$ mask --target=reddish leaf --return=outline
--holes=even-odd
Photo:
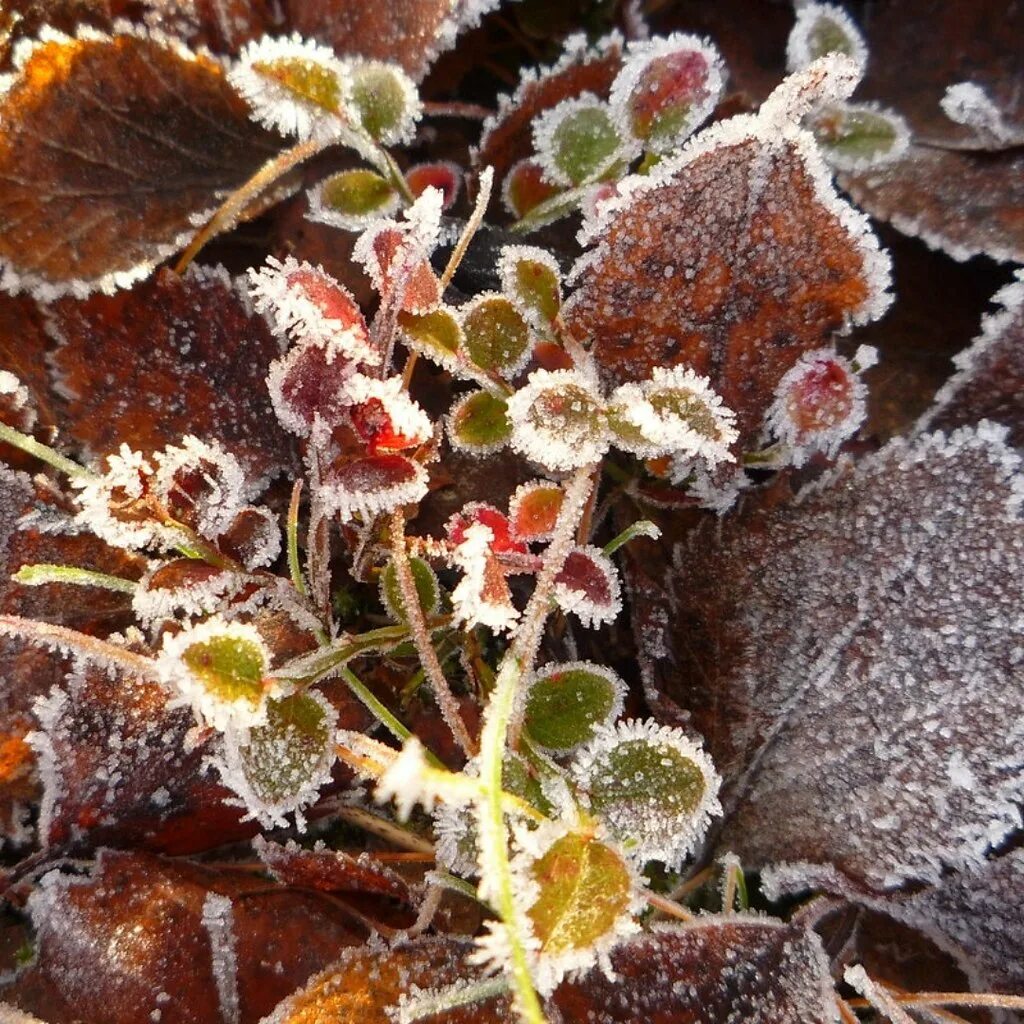
[[[828,965],[817,937],[799,927],[755,918],[725,921],[708,917],[684,928],[664,929],[633,940],[611,953],[615,981],[596,968],[577,981],[563,983],[552,999],[567,1021],[587,1021],[593,1024],[700,1024],[707,1021],[743,1020],[745,1024],[824,1024],[835,1020]]]
[[[224,1021],[257,1021],[310,976],[336,958],[340,949],[364,942],[367,930],[335,903],[315,894],[274,885],[252,874],[226,871],[134,853],[103,851],[90,878],[79,879],[53,871],[43,879],[28,906],[37,932],[38,958],[3,996],[54,1024],[131,1024],[158,1019],[164,1024],[220,1024]]]
[[[415,81],[421,80],[438,56],[454,44],[457,33],[478,23],[481,16],[497,5],[498,0],[395,0],[384,6],[328,0],[288,0],[286,5],[290,25],[302,35],[322,41],[341,54],[351,54],[400,64]]]
[[[983,320],[981,334],[954,361],[958,371],[936,396],[935,406],[922,418],[922,429],[951,429],[988,419],[1010,427],[1009,441],[1018,447],[1024,447],[1024,273],[1018,269],[1014,283],[999,291],[992,299],[1002,305],[1002,309]]]
[[[255,482],[291,465],[291,448],[274,415],[264,381],[270,362],[281,350],[262,318],[254,314],[226,272],[192,267],[183,278],[166,271],[126,292],[111,296],[95,296],[81,303],[66,299],[55,306],[49,328],[59,344],[53,360],[58,388],[67,401],[62,409],[66,432],[93,458],[116,451],[121,442],[148,452],[179,441],[185,433],[220,442],[238,457]]]
[[[617,37],[608,37],[600,41],[592,48],[588,47],[584,36],[572,36],[560,61],[551,67],[538,69],[537,74],[524,77],[515,93],[500,99],[498,113],[485,124],[478,149],[474,153],[474,166],[478,171],[487,166],[494,166],[495,182],[501,182],[513,165],[533,152],[531,124],[535,117],[566,99],[577,97],[585,91],[606,99],[612,83],[621,67],[622,41]]]
[[[411,905],[413,901],[408,886],[403,879],[367,853],[354,857],[341,851],[324,848],[304,849],[293,842],[283,845],[258,838],[253,842],[257,853],[278,881],[286,885],[328,892],[347,892],[373,894],[390,897]]]
[[[737,412],[742,441],[752,442],[779,380],[800,355],[821,346],[835,329],[877,318],[887,307],[888,264],[864,222],[839,199],[808,138],[781,135],[777,127],[756,120],[722,122],[701,134],[691,149],[659,166],[649,177],[634,179],[630,195],[610,202],[585,230],[594,248],[575,268],[577,287],[562,311],[569,328],[577,337],[589,339],[609,382],[646,379],[655,366],[684,364],[707,376],[728,407]]]
[[[831,862],[877,890],[910,879],[937,879],[945,866],[978,865],[987,847],[1016,826],[1024,782],[1017,755],[1022,678],[1016,660],[1020,642],[1018,594],[1023,548],[1019,462],[991,428],[897,442],[856,466],[846,465],[805,493],[795,504],[753,505],[719,524],[705,524],[679,545],[672,568],[650,572],[671,594],[670,604],[640,611],[636,627],[650,681],[690,712],[725,780],[722,797],[726,821],[720,841],[752,866],[781,861]]]
[[[143,276],[194,234],[194,217],[204,218],[216,208],[223,193],[243,183],[274,152],[277,143],[249,121],[245,104],[227,85],[221,65],[138,35],[122,35],[111,39],[54,37],[27,53],[8,91],[0,99],[0,118],[6,123],[0,146],[0,255],[6,263],[3,284],[9,289],[29,288],[45,299],[72,292],[79,295],[122,287]]]

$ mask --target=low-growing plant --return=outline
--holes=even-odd
[[[885,315],[893,299],[890,256],[833,176],[879,174],[909,158],[914,133],[895,109],[850,99],[864,76],[870,45],[847,13],[829,4],[800,3],[783,53],[788,72],[757,105],[727,92],[730,70],[714,39],[684,31],[642,36],[635,4],[625,5],[633,36],[570,37],[554,65],[526,72],[486,121],[467,167],[428,147],[443,119],[478,116],[475,105],[424,100],[419,84],[431,56],[483,10],[419,3],[406,39],[383,13],[296,13],[279,31],[251,4],[212,42],[206,16],[122,21],[65,35],[53,25],[16,44],[0,104],[0,256],[12,313],[49,341],[0,371],[3,537],[10,580],[0,617],[6,685],[27,690],[1,736],[10,848],[33,851],[8,866],[7,893],[33,923],[30,961],[4,982],[7,1000],[50,1021],[255,1020],[272,1009],[276,1024],[334,1020],[850,1021],[869,1011],[898,1022],[942,1006],[1022,1007],[1009,993],[1022,933],[998,886],[1022,887],[1020,852],[1003,852],[1020,825],[1020,465],[1003,428],[1020,420],[986,409],[872,449],[860,440],[876,347],[840,339]],[[907,992],[877,963],[879,947],[842,933],[842,910],[906,929],[909,947],[965,970],[975,992]],[[239,276],[196,260],[296,202],[304,213]],[[1020,139],[980,85],[949,83],[947,115],[1013,147]],[[1020,329],[1020,281],[984,330],[989,345]],[[930,417],[947,416],[984,357],[967,360]],[[256,863],[232,848],[194,863],[152,856],[206,852],[255,837]]]

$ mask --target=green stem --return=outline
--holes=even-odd
[[[295,481],[289,506],[286,526],[287,546],[287,554],[290,576],[296,591],[304,597],[308,596],[308,590],[301,569],[298,540],[299,514],[299,504],[302,488],[302,479]]]
[[[660,530],[651,520],[640,520],[625,529],[611,541],[602,548],[605,555],[611,555],[631,540],[641,536],[656,539],[662,534]]]
[[[53,583],[63,583],[81,586],[91,586],[133,595],[138,586],[136,582],[100,572],[65,565],[45,563],[37,563],[23,566],[10,577],[19,584],[30,586],[37,586]]]
[[[62,455],[54,449],[5,424],[0,423],[0,439],[37,458],[70,477],[80,479],[95,479],[97,475]]]
[[[361,655],[374,651],[387,650],[409,638],[408,628],[402,624],[369,631],[334,643],[310,654],[303,655],[285,664],[273,673],[274,678],[299,686],[309,686],[330,675],[341,668],[349,661]]]

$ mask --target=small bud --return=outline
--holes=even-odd
[[[415,84],[398,65],[374,61],[354,61],[349,64],[349,75],[344,107],[353,113],[355,119],[374,140],[385,145],[411,142],[422,108]]]
[[[346,230],[361,230],[378,217],[389,216],[397,210],[399,203],[399,196],[390,183],[374,171],[363,168],[359,168],[340,172],[329,177],[310,190],[308,194],[310,209],[307,216],[309,220]]]

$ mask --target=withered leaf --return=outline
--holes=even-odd
[[[990,426],[891,443],[878,454],[842,467],[791,503],[748,507],[720,523],[706,523],[677,546],[671,570],[653,574],[671,593],[671,603],[639,617],[636,625],[650,682],[689,711],[725,778],[722,796],[726,819],[719,841],[751,866],[794,860],[831,864],[878,890],[909,880],[936,880],[946,868],[979,864],[988,846],[1016,827],[1024,782],[1019,759],[1022,689],[1019,656],[1023,626],[1019,608],[1019,582],[1024,554],[1019,460]]]
[[[43,300],[70,293],[82,296],[99,289],[109,292],[142,277],[195,233],[194,220],[211,214],[225,194],[243,183],[281,144],[250,122],[245,102],[229,88],[220,63],[140,34],[70,38],[55,34],[36,44],[26,44],[17,56],[17,70],[0,99],[0,118],[5,126],[0,142],[0,259],[4,261],[2,284],[6,290],[31,290]]]
[[[385,5],[349,2],[345,0],[286,0],[287,18],[292,28],[302,35],[324,42],[340,53],[399,63],[414,80],[420,81],[440,54],[453,46],[458,33],[478,23],[482,15],[497,6],[500,0],[393,0]]]
[[[473,153],[474,166],[478,171],[487,166],[494,167],[495,181],[500,185],[512,165],[533,153],[531,123],[535,117],[566,99],[577,97],[586,91],[605,99],[622,64],[622,44],[618,36],[610,36],[589,48],[583,36],[574,36],[567,43],[565,53],[557,64],[526,75],[513,95],[500,97],[498,112],[485,124],[479,146]]]
[[[587,1021],[593,1024],[697,1024],[708,1021],[742,1020],[746,1024],[823,1024],[835,1020],[835,1011],[829,1000],[830,980],[827,960],[816,936],[796,926],[758,919],[724,921],[709,918],[682,928],[664,928],[626,943],[611,954],[615,981],[596,968],[577,981],[563,983],[552,999],[568,1021]]]
[[[191,267],[182,278],[167,270],[125,292],[78,301],[66,298],[53,307],[47,328],[59,344],[53,358],[56,387],[65,400],[61,411],[66,435],[94,459],[117,450],[121,442],[147,452],[178,442],[189,432],[204,440],[218,440],[241,461],[254,481],[274,474],[291,464],[291,442],[277,423],[264,381],[270,363],[281,351],[263,318],[255,314],[241,291],[223,270]]]
[[[746,117],[718,123],[697,136],[694,145],[643,178],[628,179],[624,198],[611,201],[584,229],[592,248],[574,268],[575,290],[563,309],[569,331],[591,345],[608,383],[647,379],[654,366],[684,363],[708,378],[727,406],[737,413],[742,443],[752,441],[780,378],[802,354],[822,345],[833,331],[877,318],[887,308],[888,263],[864,219],[839,199],[809,137]]]
[[[1024,261],[1024,156],[1019,149],[995,154],[976,154],[911,145],[904,158],[869,171],[839,174],[839,183],[874,217],[888,221],[901,232],[918,238],[961,261],[982,253],[998,260]]]
[[[187,733],[196,724],[188,707],[169,708],[167,691],[157,683],[119,677],[112,680],[100,671],[73,673],[35,705],[39,729],[32,741],[39,758],[44,788],[39,835],[44,845],[86,852],[102,844],[139,847],[177,854],[202,850],[254,834],[255,824],[241,822],[242,813],[230,792],[219,785],[205,763],[210,753],[209,744],[187,742]]]
[[[0,997],[44,1018],[50,1024],[135,1024],[156,1019],[165,1024],[222,1024],[226,1021],[256,1021],[272,1010],[276,1003],[337,957],[339,950],[366,940],[366,930],[328,898],[271,884],[257,876],[141,854],[102,851],[90,878],[78,878],[55,871],[42,878],[29,903],[38,949],[38,959]]]
[[[1024,447],[1024,271],[1018,270],[1013,283],[998,292],[992,299],[1003,308],[983,320],[981,334],[953,360],[958,371],[937,394],[934,407],[922,418],[922,429],[951,429],[988,419],[1010,427],[1009,441],[1017,447]]]

